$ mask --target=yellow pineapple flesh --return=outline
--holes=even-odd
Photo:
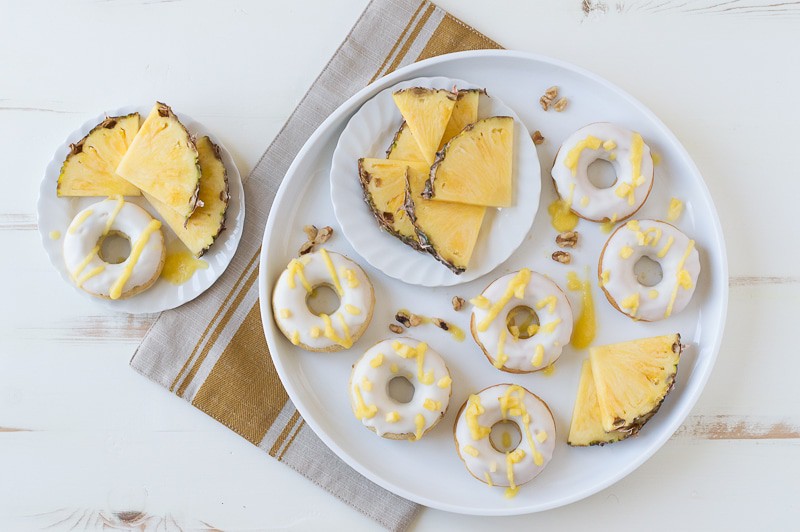
[[[139,130],[140,117],[137,112],[124,116],[107,118],[95,127],[77,143],[70,145],[70,151],[62,166],[57,185],[57,195],[61,197],[84,196],[110,196],[114,195],[131,196],[141,195],[139,189],[116,174],[116,168]]]
[[[605,431],[602,424],[596,390],[590,360],[584,360],[582,367],[581,374],[568,437],[568,444],[572,446],[581,446],[602,445],[619,441],[629,436],[630,432],[617,430],[610,432]]]
[[[379,224],[388,232],[410,246],[419,249],[419,244],[415,229],[404,208],[406,184],[406,176],[409,164],[421,164],[408,162],[381,159],[361,158],[358,163],[360,181],[366,202]],[[420,163],[426,168],[426,163]]]
[[[467,126],[476,122],[478,118],[478,111],[480,96],[484,91],[479,89],[469,89],[467,90],[459,90],[457,96],[457,100],[439,146],[439,151],[455,136],[463,130]]]
[[[198,257],[202,256],[211,246],[223,229],[229,199],[227,173],[218,148],[208,137],[204,136],[198,140],[196,144],[199,156],[201,175],[199,196],[202,206],[196,209],[187,221],[170,207],[145,192],[145,197],[167,223],[192,254]]]
[[[463,273],[469,265],[486,211],[485,207],[427,200],[421,196],[428,176],[428,166],[423,163],[408,163],[408,184],[405,202],[406,210],[414,225],[421,246],[426,248],[437,259],[457,274]]]
[[[511,117],[491,117],[479,121],[467,127],[457,135],[438,153],[430,171],[430,177],[425,187],[425,197],[434,200],[495,207],[506,207],[512,205],[512,193],[514,122]]]
[[[618,430],[637,432],[657,411],[666,396],[673,387],[682,348],[679,334],[671,334],[608,345],[592,347],[590,351],[590,357],[603,429],[607,432]]]
[[[387,159],[392,160],[416,162],[425,162],[425,159],[406,122],[403,122],[394,137],[391,145],[387,151]]]
[[[393,99],[418,145],[424,159],[429,165],[433,163],[440,143],[456,102],[456,94],[442,89],[434,89],[415,87],[396,91],[393,95]]]
[[[155,105],[117,167],[117,174],[176,212],[186,220],[196,208],[200,206],[197,201],[201,174],[198,151],[188,132],[168,106],[160,102]]]

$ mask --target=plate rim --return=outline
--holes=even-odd
[[[665,426],[660,435],[633,460],[616,474],[553,502],[544,507],[466,508],[421,497],[380,477],[358,463],[318,426],[303,402],[302,395],[288,383],[287,372],[278,356],[268,323],[272,318],[271,294],[266,293],[267,281],[263,275],[259,275],[259,294],[262,325],[271,357],[283,385],[297,410],[317,436],[341,459],[359,473],[378,485],[397,495],[425,506],[451,512],[469,515],[494,516],[525,515],[563,506],[590,496],[619,481],[639,467],[660,449],[686,419],[696,404],[709,379],[717,360],[726,324],[729,295],[728,282],[722,282],[719,304],[718,333],[711,344],[707,360],[707,369],[693,381],[694,386],[685,390],[686,409],[670,424]],[[478,58],[514,59],[545,64],[571,71],[605,87],[628,102],[653,124],[674,146],[690,169],[698,176],[700,190],[709,206],[716,242],[714,251],[719,263],[718,267],[722,278],[728,280],[728,261],[724,236],[716,206],[702,174],[684,146],[664,122],[642,103],[626,91],[597,74],[568,62],[533,53],[509,50],[477,50],[451,53],[434,57],[405,66],[371,83],[351,96],[323,121],[302,146],[285,174],[273,201],[274,206],[282,201],[288,187],[286,177],[293,174],[301,162],[314,147],[319,139],[372,96],[393,84],[413,76],[422,69],[448,62]],[[265,229],[259,261],[259,271],[266,271],[268,244],[276,221],[270,210]]]
[[[185,300],[178,297],[171,299],[168,304],[142,310],[134,310],[126,308],[135,297],[117,300],[113,300],[96,297],[78,288],[67,275],[56,263],[64,258],[54,256],[47,245],[50,237],[42,227],[41,221],[45,198],[45,193],[49,185],[48,177],[51,173],[58,175],[63,164],[63,159],[60,154],[72,142],[76,142],[87,135],[90,131],[107,117],[122,116],[136,112],[146,115],[150,107],[145,104],[129,104],[123,106],[104,110],[99,114],[86,120],[66,135],[63,142],[56,147],[52,157],[45,167],[39,186],[36,205],[37,230],[39,234],[42,248],[50,263],[62,279],[66,283],[77,293],[98,305],[112,311],[123,312],[131,315],[154,314],[179,307],[195,299],[214,286],[230,265],[238,249],[244,229],[244,223],[246,212],[244,185],[241,174],[231,153],[216,135],[212,134],[204,124],[186,113],[175,112],[182,124],[197,130],[190,136],[208,135],[219,148],[222,156],[227,164],[229,193],[234,190],[230,195],[238,197],[239,208],[235,217],[229,217],[226,212],[226,222],[233,220],[241,220],[237,225],[237,230],[233,235],[232,248],[225,264],[208,286]],[[96,196],[97,201],[103,201],[107,196]],[[149,209],[150,216],[155,217]],[[226,230],[231,226],[225,225]]]

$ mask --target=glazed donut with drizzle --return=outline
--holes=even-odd
[[[560,147],[551,172],[558,194],[578,216],[594,222],[615,222],[632,216],[646,201],[653,184],[653,162],[650,149],[639,133],[611,123],[592,123],[571,134]],[[616,176],[616,182],[608,188],[597,187],[589,179],[588,168],[596,160],[605,160],[613,166]]]
[[[471,395],[459,411],[454,430],[455,444],[459,455],[471,475],[491,486],[507,486],[506,497],[512,498],[516,494],[519,486],[530,481],[543,470],[552,458],[556,440],[555,425],[552,413],[544,401],[521,386],[508,384],[498,384]],[[512,421],[519,429],[521,438],[518,447],[502,451],[496,448],[490,436],[494,425],[504,421]]]
[[[165,261],[164,237],[160,229],[161,222],[151,217],[144,209],[117,196],[91,205],[78,213],[72,221],[64,237],[63,254],[66,267],[77,286],[92,295],[114,300],[127,298],[146,290],[158,279]],[[128,239],[131,247],[129,256],[123,262],[113,263],[104,260],[101,250],[104,238],[113,235],[121,236]]]
[[[373,286],[365,273],[359,265],[341,254],[321,249],[292,260],[277,280],[272,297],[273,314],[277,325],[282,332],[293,344],[310,351],[337,351],[350,348],[360,337],[366,329],[371,319],[375,302]],[[339,299],[339,307],[329,314],[317,314],[308,307],[308,298],[319,286],[328,286],[335,291]]]
[[[353,367],[349,385],[350,400],[355,417],[376,434],[389,439],[405,439],[416,441],[437,424],[448,408],[452,387],[452,381],[447,366],[439,354],[425,343],[409,338],[386,339],[370,348]],[[405,378],[413,385],[414,391],[410,401],[404,403],[392,397],[389,391],[389,382],[398,377]]]
[[[693,295],[701,267],[695,242],[675,227],[665,222],[653,220],[632,220],[621,226],[610,236],[601,253],[598,266],[599,283],[610,303],[623,313],[636,320],[653,321],[664,319],[684,309]],[[661,280],[652,286],[641,284],[633,268],[642,257],[647,257],[660,265],[662,274]]]
[[[559,286],[543,275],[525,268],[517,272],[508,274],[492,282],[481,295],[471,300],[472,305],[471,330],[473,337],[491,363],[497,368],[507,372],[524,373],[539,371],[554,363],[560,356],[563,346],[569,342],[573,327],[573,316],[569,301]],[[525,309],[530,312],[535,312],[539,318],[539,324],[530,323],[521,331],[517,325],[508,325],[517,309]]]

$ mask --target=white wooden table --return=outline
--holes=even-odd
[[[367,1],[199,2],[133,0],[101,2],[1,2],[0,11],[0,295],[0,529],[93,528],[116,511],[139,507],[151,515],[150,526],[191,529],[208,525],[225,529],[374,529],[375,524],[188,405],[131,371],[127,363],[153,317],[112,314],[73,293],[48,263],[36,231],[35,202],[43,169],[66,135],[99,110],[160,99],[205,123],[231,149],[243,176],[249,171],[362,11]],[[798,247],[800,184],[792,158],[798,151],[800,112],[800,3],[765,0],[717,1],[440,0],[442,6],[507,47],[554,56],[592,70],[620,85],[653,109],[681,139],[703,172],[721,215],[730,257],[730,310],[720,358],[704,394],[684,426],[653,458],[623,481],[579,503],[537,515],[508,518],[474,518],[425,509],[415,525],[418,530],[553,525],[566,530],[602,525],[618,529],[797,529],[800,458],[799,357],[797,326],[800,279]]]

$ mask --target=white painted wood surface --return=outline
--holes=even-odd
[[[138,519],[154,529],[374,529],[376,525],[182,401],[135,374],[126,364],[152,319],[109,313],[74,294],[49,265],[36,232],[35,205],[39,179],[56,146],[79,124],[102,109],[161,99],[208,125],[231,150],[243,175],[247,174],[362,11],[366,1],[230,2],[147,1],[1,2],[0,9],[0,227],[0,445],[0,529],[85,528],[123,524],[124,511],[141,510],[150,517]],[[796,393],[800,362],[796,332],[800,289],[797,204],[800,194],[796,165],[790,159],[797,151],[800,83],[800,2],[714,1],[441,0],[440,5],[507,47],[555,56],[592,70],[625,88],[656,112],[681,139],[703,172],[719,209],[729,248],[731,296],[728,323],[719,360],[704,395],[684,426],[660,452],[625,480],[582,502],[541,514],[511,518],[475,518],[425,509],[416,522],[416,530],[471,529],[552,525],[567,530],[604,524],[615,529],[796,529],[800,483],[800,406]]]

